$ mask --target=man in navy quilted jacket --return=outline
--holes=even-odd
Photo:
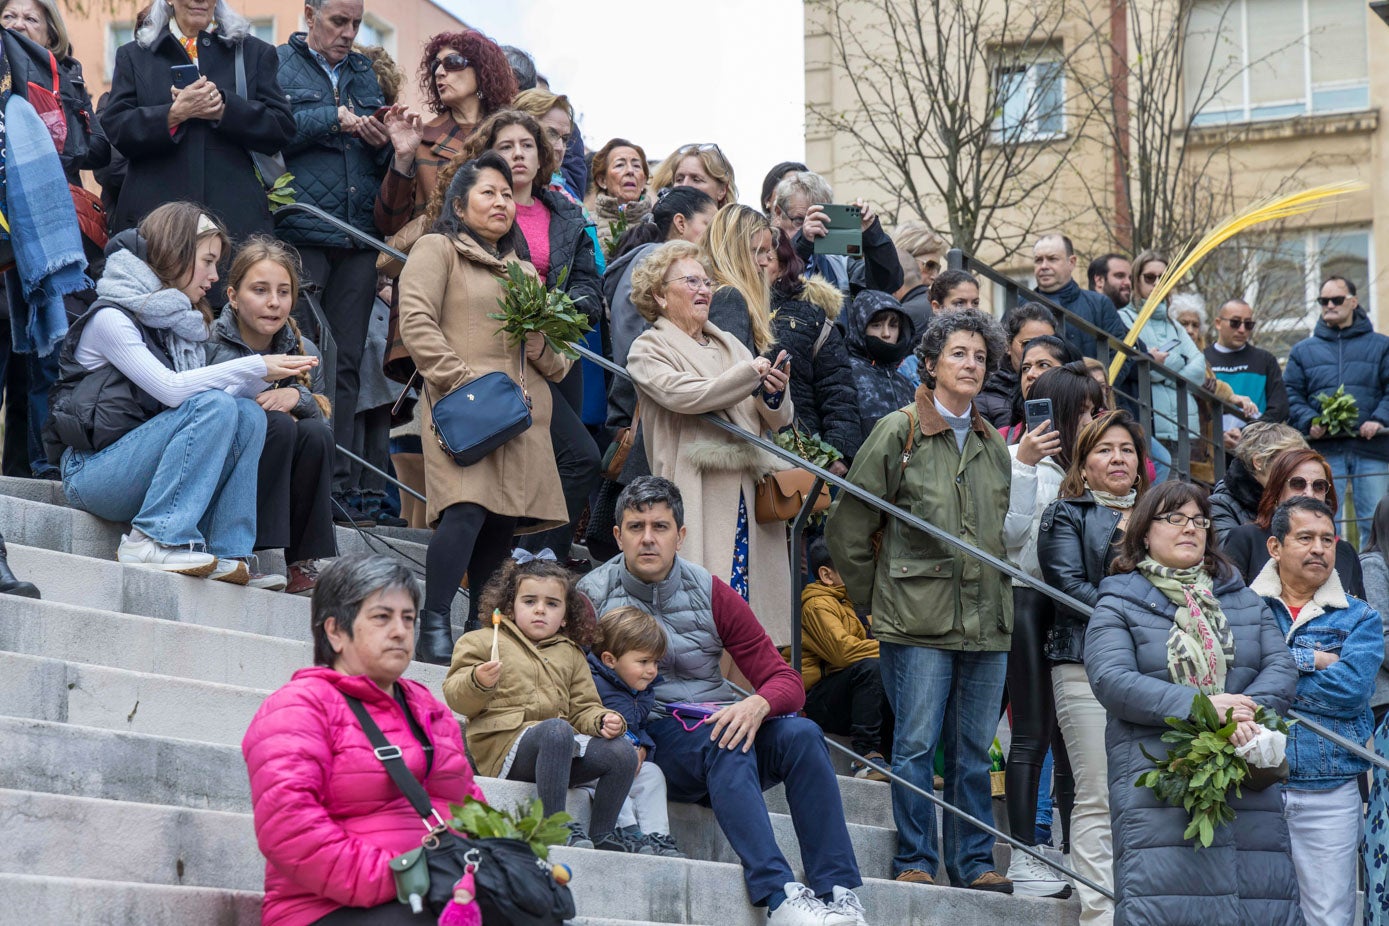
[[[1357,301],[1355,283],[1336,275],[1323,281],[1318,302],[1322,316],[1311,336],[1293,346],[1284,374],[1290,409],[1288,424],[1310,437],[1310,446],[1325,456],[1332,468],[1341,499],[1337,519],[1344,532],[1347,496],[1352,495],[1356,518],[1365,531],[1376,506],[1389,488],[1389,337],[1376,332],[1366,312]],[[1322,406],[1319,396],[1331,396],[1341,386],[1356,399],[1357,417],[1347,430],[1333,430],[1319,421]]]
[[[386,103],[370,59],[351,50],[363,18],[363,0],[309,0],[303,9],[307,31],[293,34],[287,43],[278,47],[279,81],[290,103],[297,131],[293,141],[283,151],[297,202],[314,205],[368,234],[379,237],[373,218],[373,206],[393,149],[383,123],[374,114]],[[336,348],[332,420],[337,444],[353,447],[361,364],[377,288],[376,254],[340,229],[300,213],[284,217],[277,225],[277,234],[300,250],[306,282],[316,287]],[[367,526],[376,523],[346,499],[356,486],[350,461],[340,456],[334,470],[335,519]]]

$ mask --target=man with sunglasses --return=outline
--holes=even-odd
[[[1237,395],[1248,396],[1258,407],[1262,421],[1285,422],[1289,416],[1288,396],[1278,361],[1272,354],[1249,343],[1256,327],[1252,307],[1241,298],[1232,298],[1221,307],[1215,320],[1217,340],[1204,350],[1206,361],[1217,379],[1228,384]]]
[[[1340,486],[1339,522],[1345,523],[1347,495],[1353,497],[1357,520],[1367,524],[1379,500],[1389,491],[1389,382],[1389,337],[1376,332],[1364,309],[1358,305],[1355,284],[1341,276],[1330,276],[1322,283],[1318,303],[1322,315],[1311,336],[1293,346],[1284,374],[1290,406],[1289,424],[1308,436],[1314,448],[1327,459]],[[1332,395],[1341,385],[1356,401],[1358,414],[1350,433],[1331,434],[1323,424],[1313,424],[1321,412],[1320,395]]]

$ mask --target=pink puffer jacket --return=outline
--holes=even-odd
[[[388,740],[401,748],[408,767],[425,785],[440,813],[447,819],[449,802],[460,803],[467,795],[482,799],[466,758],[458,724],[450,710],[419,683],[400,679],[407,704],[434,746],[434,766],[425,780],[425,756],[397,702],[364,676],[346,676],[326,667],[303,668],[262,704],[243,739],[242,750],[249,770],[257,843],[267,859],[263,926],[305,926],[343,906],[369,907],[393,901],[396,889],[387,865],[391,858],[419,845],[424,830],[419,817],[392,782],[343,696],[344,692],[361,700]]]

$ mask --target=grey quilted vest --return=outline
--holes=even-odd
[[[710,572],[677,556],[670,574],[661,582],[649,584],[634,577],[625,567],[620,555],[591,571],[579,583],[579,589],[588,595],[599,615],[619,607],[634,606],[655,616],[665,630],[668,643],[667,651],[659,665],[661,676],[655,695],[659,703],[678,701],[734,701],[738,696],[721,675],[720,662],[724,647],[716,630],[712,608],[712,578]]]

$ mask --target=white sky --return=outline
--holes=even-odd
[[[717,142],[734,166],[741,201],[756,207],[765,171],[781,160],[804,160],[804,69],[802,0],[705,0],[701,3],[642,0],[435,0],[499,43],[527,49],[556,92],[566,93],[574,104],[587,146],[594,151],[613,136],[626,137],[643,146],[651,160],[661,159],[682,144]]]

